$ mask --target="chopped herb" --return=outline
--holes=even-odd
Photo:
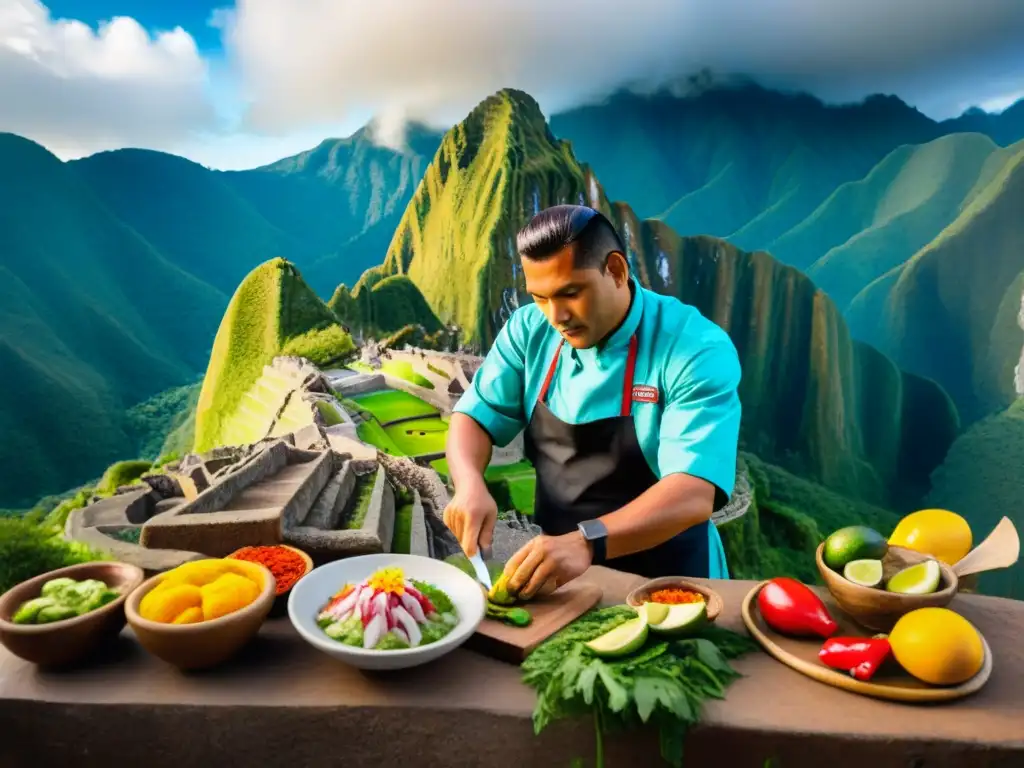
[[[658,726],[662,758],[677,768],[682,765],[683,745],[688,729],[699,721],[703,704],[709,698],[723,698],[727,686],[740,676],[728,662],[758,647],[749,637],[718,627],[707,626],[694,635],[677,641],[651,635],[643,648],[631,656],[609,661],[588,653],[584,643],[637,616],[627,605],[592,610],[540,645],[522,664],[524,682],[539,693],[533,716],[534,729],[537,734],[554,721],[573,716],[592,716],[595,722],[597,767],[603,766],[603,732],[650,722]]]

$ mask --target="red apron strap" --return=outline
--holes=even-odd
[[[627,360],[624,378],[623,393],[620,411],[622,416],[630,415],[632,404],[632,393],[638,344],[637,336],[635,333],[630,340]],[[564,339],[561,339],[556,349],[540,391],[538,395],[538,402],[546,402],[547,394],[557,368]]]
[[[638,344],[637,335],[634,333],[630,340],[628,355],[624,379],[624,383],[621,410],[621,416],[630,416],[632,404],[632,393],[634,378],[635,366]]]
[[[550,384],[556,371],[560,355],[560,351],[564,342],[564,337],[559,342],[551,362],[545,379],[538,395],[538,402],[546,402],[546,398]]]

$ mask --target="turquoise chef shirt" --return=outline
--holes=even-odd
[[[635,297],[621,327],[602,346],[578,350],[567,344],[562,345],[558,367],[549,389],[547,405],[559,419],[572,424],[619,416],[629,341],[635,330],[639,333],[633,385],[653,387],[658,391],[657,403],[633,401],[632,414],[640,446],[656,478],[680,472],[706,479],[729,498],[734,488],[741,409],[737,388],[742,374],[737,352],[727,333],[693,307],[673,298],[643,288],[631,277]],[[516,310],[499,332],[482,365],[453,410],[470,416],[489,433],[495,445],[504,447],[527,426],[561,335],[552,327],[538,305],[531,303]],[[716,526],[709,525],[710,578],[729,578],[722,544]]]

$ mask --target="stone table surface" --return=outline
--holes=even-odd
[[[367,673],[348,667],[305,644],[284,618],[268,620],[255,640],[231,661],[203,673],[180,673],[144,651],[126,628],[117,646],[87,666],[61,671],[42,671],[0,649],[0,766],[139,764],[147,767],[215,764],[311,766],[318,765],[567,766],[576,755],[592,760],[594,741],[592,721],[560,723],[535,736],[530,719],[536,696],[520,682],[519,668],[461,649],[424,667],[388,673]],[[933,768],[939,766],[1024,766],[1024,602],[962,594],[950,605],[982,630],[994,655],[994,675],[975,696],[942,705],[913,705],[885,702],[835,689],[802,676],[760,651],[735,662],[743,676],[728,689],[726,699],[707,704],[702,723],[688,738],[686,765],[701,766],[725,760],[736,766],[791,768],[800,766]],[[659,765],[656,733],[643,730],[606,738],[606,765]],[[757,581],[709,581],[726,602],[719,624],[745,632],[739,612],[743,598]],[[603,587],[605,604],[619,603],[642,578],[596,566],[581,578]]]

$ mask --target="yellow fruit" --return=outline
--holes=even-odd
[[[201,588],[188,584],[177,584],[158,590],[154,589],[145,595],[140,602],[139,613],[142,618],[152,621],[170,623],[183,612],[189,608],[201,606],[202,601]]]
[[[888,545],[907,548],[936,558],[951,566],[964,557],[972,548],[972,532],[966,520],[956,513],[940,509],[926,509],[909,514],[899,522],[888,541]]]
[[[243,608],[258,598],[260,594],[260,588],[252,580],[234,573],[226,573],[201,588],[203,619],[207,621],[218,618]]]
[[[981,636],[972,624],[955,612],[946,608],[928,607],[909,612],[898,620],[888,636],[894,658],[911,675],[925,682],[936,685],[956,685],[969,679],[980,671],[985,656]]]
[[[201,607],[192,607],[187,609],[177,616],[172,623],[177,624],[184,624],[197,623],[203,621],[203,612]]]

